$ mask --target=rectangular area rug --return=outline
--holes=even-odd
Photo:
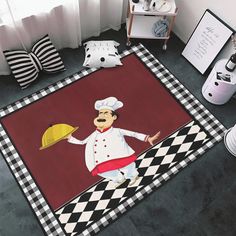
[[[225,128],[178,80],[174,75],[151,54],[142,44],[122,52],[122,60],[123,66],[106,69],[86,69],[1,109],[0,114],[0,149],[7,163],[19,186],[43,229],[47,235],[93,235],[119,217],[142,200],[188,165],[221,140],[225,132]],[[54,124],[67,124],[73,127],[80,127],[72,135],[77,138],[83,140],[96,130],[93,121],[97,114],[94,108],[94,102],[109,97],[116,97],[125,105],[118,110],[120,116],[114,123],[114,127],[151,135],[160,130],[161,134],[156,143],[151,147],[148,143],[129,137],[125,140],[134,149],[137,156],[135,163],[139,174],[139,179],[131,186],[128,180],[119,186],[115,186],[113,182],[101,177],[91,175],[85,164],[85,146],[71,144],[64,139],[48,148],[40,150],[42,137],[45,131]]]

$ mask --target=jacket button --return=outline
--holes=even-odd
[[[104,145],[104,147],[107,147],[107,145]]]
[[[110,157],[110,155],[107,155],[107,157]]]
[[[96,146],[97,146],[97,144],[93,145]]]
[[[94,151],[95,154],[98,152]]]
[[[96,162],[97,163],[98,163],[97,159]]]
[[[94,140],[97,142],[98,142],[98,140]]]
[[[105,141],[105,139],[102,140]]]

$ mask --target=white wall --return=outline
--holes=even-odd
[[[222,1],[216,0],[176,0],[176,4],[178,8],[178,14],[176,18],[174,27],[173,32],[185,43],[187,42],[192,33],[201,17],[204,13],[206,9],[210,10],[236,31],[236,0],[226,0]],[[217,58],[221,58],[225,57],[228,58],[233,52],[233,47],[231,41],[224,47],[224,48]]]

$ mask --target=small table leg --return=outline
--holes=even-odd
[[[130,9],[128,19],[129,19],[128,23],[127,36],[127,41],[126,45],[129,46],[131,45],[130,39],[131,31],[133,20],[134,15],[131,13],[134,12],[134,6],[133,4],[132,9]]]
[[[130,38],[127,38],[126,46],[131,46],[131,43]]]
[[[163,45],[162,49],[165,51],[167,50],[167,41],[166,39]]]

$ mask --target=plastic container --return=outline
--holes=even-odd
[[[236,72],[230,72],[225,69],[225,64],[227,61],[227,59],[223,59],[218,61],[212,70],[204,84],[202,88],[202,94],[205,99],[210,102],[217,105],[221,105],[226,103],[234,94],[236,91]]]

